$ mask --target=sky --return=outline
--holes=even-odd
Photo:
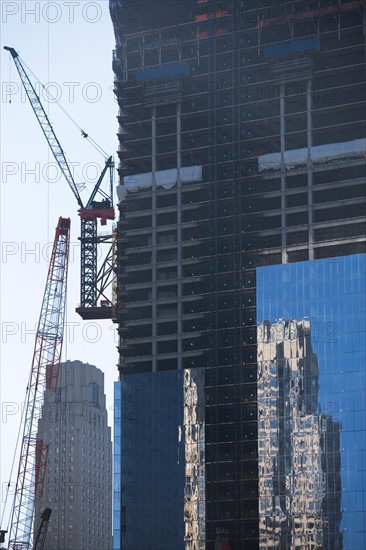
[[[0,262],[0,318],[1,340],[0,373],[1,408],[0,428],[1,444],[1,512],[4,499],[4,483],[8,482],[20,420],[20,414],[32,361],[36,325],[38,321],[55,230],[59,216],[71,218],[71,241],[66,322],[63,353],[63,359],[78,360],[95,365],[104,372],[110,427],[113,419],[113,383],[117,378],[117,333],[112,321],[84,321],[74,312],[79,303],[80,286],[79,237],[80,225],[76,200],[59,171],[23,89],[14,62],[2,46],[12,46],[39,80],[32,79],[60,142],[75,169],[76,181],[85,182],[90,193],[104,163],[103,157],[82,138],[79,131],[56,105],[55,97],[82,129],[117,160],[118,107],[113,92],[112,51],[114,47],[114,36],[107,1],[3,1],[0,5],[1,14],[0,31],[1,114],[0,143],[1,158],[0,219],[1,257]],[[111,230],[110,225],[98,228],[105,233]]]

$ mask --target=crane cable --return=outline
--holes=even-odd
[[[5,499],[3,506],[3,510],[1,518],[1,522],[0,525],[3,525],[4,517],[7,505],[11,483],[14,468],[16,459],[18,454],[19,444],[20,437],[26,410],[26,406],[23,406],[22,410],[17,437],[15,449],[12,462],[10,473],[9,480],[7,484]],[[9,514],[7,529],[9,532],[11,518],[11,514]],[[26,390],[26,396],[24,405],[27,401],[27,395],[30,389],[28,384]],[[15,491],[14,493],[14,499],[15,497]]]
[[[11,73],[12,67],[12,59],[9,51],[9,82],[12,82],[11,76],[12,78],[12,71]],[[11,94],[9,97],[9,104],[13,103],[11,101]]]
[[[84,131],[70,114],[66,110],[56,98],[47,90],[45,85],[42,82],[33,72],[26,64],[22,58],[22,63],[34,78],[42,87],[46,91],[48,98],[52,99],[55,103],[64,113],[69,119],[72,123],[81,133],[82,137],[86,139],[106,160],[109,156],[99,144]]]

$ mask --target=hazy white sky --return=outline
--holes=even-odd
[[[117,336],[115,327],[111,321],[94,322],[82,321],[75,311],[79,301],[79,265],[78,240],[80,226],[76,201],[66,182],[54,168],[54,160],[21,85],[18,73],[4,45],[14,47],[28,66],[86,132],[108,152],[116,157],[117,143],[117,105],[113,92],[112,51],[114,47],[114,35],[107,1],[3,1],[0,5],[1,14],[0,53],[1,83],[1,196],[1,379],[1,501],[4,501],[4,484],[8,479],[20,418],[20,410],[25,394],[33,352],[35,327],[38,320],[47,273],[49,257],[58,216],[71,217],[72,229],[71,238],[72,242],[69,272],[67,322],[64,344],[63,359],[77,359],[97,366],[104,371],[110,426],[113,418],[113,383],[117,378]],[[88,182],[90,191],[97,176],[96,164],[103,168],[103,158],[83,140],[79,132],[41,88],[40,96],[59,139],[81,180]]]

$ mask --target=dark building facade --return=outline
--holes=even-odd
[[[258,453],[257,308],[256,271],[261,266],[308,261],[361,253],[365,242],[365,209],[362,201],[365,194],[365,64],[365,1],[301,0],[291,2],[176,0],[126,2],[117,0],[109,2],[116,39],[114,56],[115,90],[119,106],[119,148],[118,313],[121,389],[133,377],[204,368],[204,451],[198,458],[204,467],[204,517],[204,543],[197,533],[186,539],[186,548],[249,550],[261,547]]]

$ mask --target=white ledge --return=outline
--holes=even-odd
[[[350,158],[366,155],[366,138],[338,143],[333,143],[317,146],[313,146],[310,150],[310,154],[312,162],[327,162],[339,158]],[[306,164],[308,159],[308,148],[298,149],[285,151],[284,156],[284,165],[288,170],[297,166]],[[259,172],[271,169],[280,169],[281,165],[281,153],[277,152],[263,155],[258,157],[258,166]]]
[[[153,180],[153,173],[149,172],[124,177],[123,184],[117,186],[117,193],[119,201],[121,202],[125,200],[128,193],[135,193],[139,191],[151,188]],[[155,182],[157,188],[170,189],[176,185],[178,180],[178,172],[177,168],[160,171],[155,172]],[[180,181],[184,183],[202,182],[202,166],[189,166],[180,168]]]

